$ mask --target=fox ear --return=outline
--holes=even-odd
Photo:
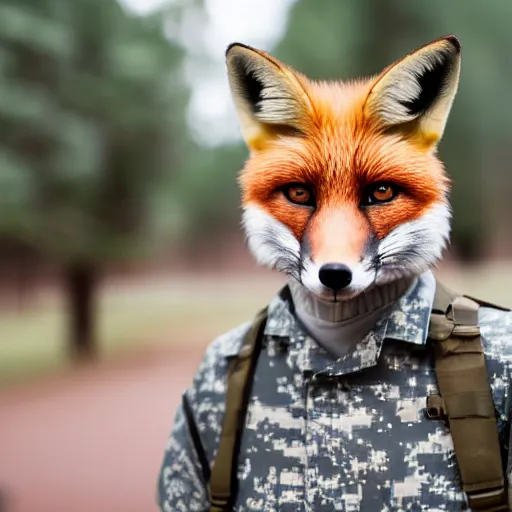
[[[234,43],[227,48],[226,55],[226,60],[229,82],[234,103],[240,120],[242,134],[250,150],[257,150],[263,148],[267,142],[280,134],[290,134],[302,132],[307,121],[310,104],[309,99],[303,85],[304,78],[266,53],[238,43]]]
[[[365,102],[365,111],[371,118],[377,118],[386,129],[394,127],[405,130],[406,136],[416,137],[419,143],[427,148],[434,147],[441,137],[457,90],[460,71],[460,43],[455,36],[447,36],[428,43],[390,66],[382,72],[373,85]]]

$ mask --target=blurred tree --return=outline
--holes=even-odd
[[[240,217],[237,213],[240,204],[239,191],[236,176],[248,154],[244,145],[235,143],[209,148],[196,147],[196,151],[189,156],[187,163],[187,172],[183,172],[177,179],[175,190],[176,197],[173,202],[180,205],[181,209],[186,214],[181,227],[183,235],[182,242],[191,246],[192,250],[201,242],[207,243],[220,234],[232,233],[239,228]]]
[[[180,163],[179,157],[187,142],[183,126],[188,93],[181,79],[182,48],[165,37],[161,15],[143,18],[130,15],[114,0],[0,0],[0,121],[2,128],[0,143],[0,233],[37,249],[62,265],[70,315],[70,344],[73,354],[80,359],[95,354],[94,313],[97,284],[103,266],[109,262],[137,255],[153,246],[156,233],[164,229],[171,217],[162,215],[166,192]]]

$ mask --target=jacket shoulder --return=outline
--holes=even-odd
[[[237,354],[240,349],[246,334],[251,326],[252,321],[248,321],[224,333],[215,338],[207,347],[202,360],[194,378],[193,387],[192,391],[196,393],[201,392],[210,392],[214,389],[219,389],[223,380],[227,372],[229,359]]]
[[[239,352],[243,341],[252,324],[252,321],[247,321],[216,337],[207,347],[200,368],[209,366],[214,367],[218,365],[224,366],[224,360],[234,356]]]
[[[512,358],[512,312],[503,308],[489,305],[482,305],[479,311],[479,325],[486,349],[486,352],[496,356],[497,359],[504,360],[508,360]]]
[[[215,338],[208,346],[191,385],[186,392],[186,396],[193,414],[195,423],[200,434],[207,458],[212,461],[214,451],[220,437],[221,428],[225,407],[227,376],[230,358],[238,353],[246,334],[253,323],[248,321]]]

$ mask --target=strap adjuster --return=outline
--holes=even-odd
[[[475,492],[470,493],[466,492],[470,509],[475,511],[484,510],[487,512],[509,511],[507,494],[504,485],[502,487]]]
[[[209,490],[210,506],[210,512],[226,512],[230,497],[230,493],[225,493],[213,495],[210,488]]]
[[[427,398],[427,405],[425,410],[425,414],[428,419],[433,420],[443,420],[447,419],[446,406],[441,396],[437,395],[429,395]]]

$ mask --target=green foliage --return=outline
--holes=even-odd
[[[247,150],[243,144],[239,143],[212,148],[197,150],[190,156],[188,172],[184,173],[176,184],[176,191],[179,195],[175,200],[180,206],[180,211],[185,213],[182,226],[182,231],[187,242],[194,242],[194,238],[213,236],[219,233],[229,233],[238,229],[240,221],[240,192],[237,181],[239,171],[248,155]]]
[[[182,48],[165,37],[162,16],[139,18],[124,11],[116,0],[18,0],[14,1],[0,0],[0,121],[2,128],[0,143],[0,234],[23,241],[60,261],[81,260],[90,261],[126,257],[142,247],[146,250],[159,214],[153,203],[162,188],[168,190],[181,165],[186,138],[184,127],[188,92],[181,79]]]

